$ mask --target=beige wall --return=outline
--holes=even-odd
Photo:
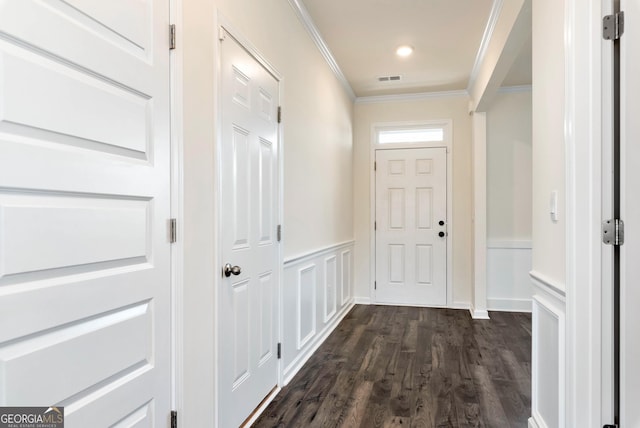
[[[446,119],[453,119],[453,222],[451,226],[453,233],[453,295],[454,303],[468,304],[470,299],[471,275],[471,122],[468,113],[468,96],[452,96],[417,100],[356,104],[355,110],[354,133],[354,223],[356,243],[355,250],[355,296],[368,298],[370,294],[370,287],[373,280],[370,276],[370,241],[371,237],[370,212],[370,168],[371,128],[374,123]]]
[[[489,241],[531,241],[532,193],[532,122],[531,91],[510,93],[498,93],[487,112],[487,236]]]
[[[532,203],[533,270],[552,280],[559,286],[564,287],[565,278],[565,176],[564,119],[564,48],[564,8],[556,0],[535,0],[533,4],[533,77],[532,115],[533,119],[533,196]],[[553,190],[558,191],[559,221],[552,222],[549,212],[549,199]]]
[[[184,126],[183,136],[184,156],[184,218],[180,220],[184,253],[184,290],[182,296],[185,309],[182,336],[184,343],[184,364],[179,367],[184,377],[184,397],[178,408],[181,426],[214,426],[214,380],[215,290],[218,285],[218,260],[215,195],[217,187],[216,168],[216,64],[218,52],[218,32],[216,24],[218,12],[273,65],[284,78],[281,90],[284,115],[283,132],[284,152],[284,256],[289,257],[353,239],[352,188],[352,135],[353,103],[331,71],[297,18],[288,2],[279,0],[182,0],[182,22],[178,22],[178,49],[174,54],[183,56]]]

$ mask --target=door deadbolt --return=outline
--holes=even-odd
[[[240,275],[242,269],[238,266],[232,266],[232,265],[228,263],[224,266],[223,270],[223,274],[225,277],[229,277],[233,274],[234,275]]]
[[[439,225],[442,226],[446,225],[445,224],[445,223],[442,219],[440,222],[439,220]]]

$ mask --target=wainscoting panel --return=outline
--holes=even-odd
[[[296,313],[295,324],[297,327],[297,349],[300,350],[316,334],[316,297],[317,271],[315,263],[298,270],[298,274],[296,300]]]
[[[325,272],[323,289],[324,293],[324,321],[325,323],[331,319],[335,315],[336,311],[337,273],[337,258],[335,254],[325,258],[324,267]]]
[[[506,311],[531,312],[532,308],[532,297],[533,291],[529,274],[531,267],[532,252],[530,241],[489,241],[487,252],[487,306],[489,310]]]
[[[284,261],[282,321],[283,329],[282,352],[283,366],[282,381],[285,386],[312,354],[328,336],[353,306],[353,274],[352,270],[353,260],[353,243],[352,241]]]
[[[565,400],[565,319],[566,308],[563,288],[535,272],[531,272],[534,292],[533,303],[532,328],[532,417],[529,422],[529,427],[553,427],[564,428],[565,424],[564,404]]]

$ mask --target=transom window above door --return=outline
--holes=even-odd
[[[417,122],[408,122],[380,123],[374,124],[372,131],[372,144],[378,148],[423,147],[439,147],[448,146],[451,142],[451,136],[452,122],[449,118],[439,120],[429,120]]]
[[[383,129],[378,131],[378,144],[411,143],[438,142],[444,141],[444,127],[422,127],[418,128]]]

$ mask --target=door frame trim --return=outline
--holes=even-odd
[[[185,353],[183,329],[185,325],[184,314],[184,230],[183,226],[184,216],[184,166],[183,113],[184,107],[183,68],[184,64],[183,45],[183,0],[169,0],[169,22],[176,25],[176,44],[175,49],[169,51],[170,93],[170,163],[171,167],[170,178],[170,217],[176,219],[176,226],[178,239],[170,245],[171,293],[171,362],[170,366],[171,374],[171,409],[177,411],[184,408],[184,371]],[[183,412],[179,411],[178,416],[181,426],[183,421]]]
[[[447,204],[447,245],[446,294],[447,298],[446,307],[457,307],[453,300],[453,239],[454,235],[453,218],[453,152],[452,148],[454,135],[453,119],[434,119],[431,120],[388,122],[376,122],[371,125],[371,137],[369,158],[370,162],[370,210],[370,223],[369,227],[370,233],[370,273],[369,296],[371,304],[384,304],[377,301],[374,286],[376,279],[376,254],[374,225],[376,212],[376,180],[374,166],[376,150],[386,149],[435,148],[446,148],[447,160],[447,184],[446,188]],[[386,128],[411,127],[417,126],[442,126],[445,130],[444,142],[402,144],[378,144],[377,139],[377,134],[379,130]]]
[[[608,418],[611,411],[606,395],[610,393],[607,381],[610,361],[602,355],[603,338],[609,334],[605,331],[610,315],[602,308],[603,293],[608,293],[607,262],[604,263],[600,226],[607,197],[602,190],[606,174],[603,164],[602,148],[611,143],[611,121],[602,108],[611,104],[610,94],[602,81],[611,77],[602,59],[610,55],[601,34],[601,21],[603,14],[610,7],[609,0],[567,0],[564,7],[565,57],[565,88],[564,99],[566,219],[566,302],[566,392],[565,403],[558,403],[566,408],[566,426],[585,426],[596,423],[613,423]]]
[[[215,31],[217,35],[215,58],[215,78],[214,101],[217,110],[216,114],[215,145],[215,165],[216,189],[214,197],[214,202],[216,206],[216,223],[214,227],[216,234],[214,241],[217,266],[223,266],[221,237],[222,219],[221,197],[222,191],[221,169],[222,135],[222,127],[218,125],[222,122],[222,104],[223,100],[221,96],[222,79],[222,50],[220,46],[221,41],[219,32],[222,28],[228,36],[232,38],[272,75],[278,83],[278,105],[283,107],[284,77],[261,53],[232,23],[218,8],[216,12]],[[215,324],[214,333],[214,354],[217,359],[213,362],[215,375],[214,388],[214,414],[215,426],[220,426],[219,419],[219,399],[220,395],[218,355],[221,349],[218,329],[220,324],[218,306],[220,300],[219,293],[221,285],[221,276],[214,273],[214,300],[213,304]],[[278,224],[283,225],[283,172],[283,153],[284,147],[283,124],[279,122],[277,139],[278,145],[276,184],[277,210],[276,216]],[[284,272],[283,265],[283,248],[284,238],[277,247],[277,268],[279,275],[277,286],[277,322],[276,331],[278,343],[282,341],[283,335],[283,295],[282,284]],[[283,384],[283,360],[279,359],[277,363],[277,388],[275,392],[267,396],[252,416],[252,420],[258,416],[276,396]]]

